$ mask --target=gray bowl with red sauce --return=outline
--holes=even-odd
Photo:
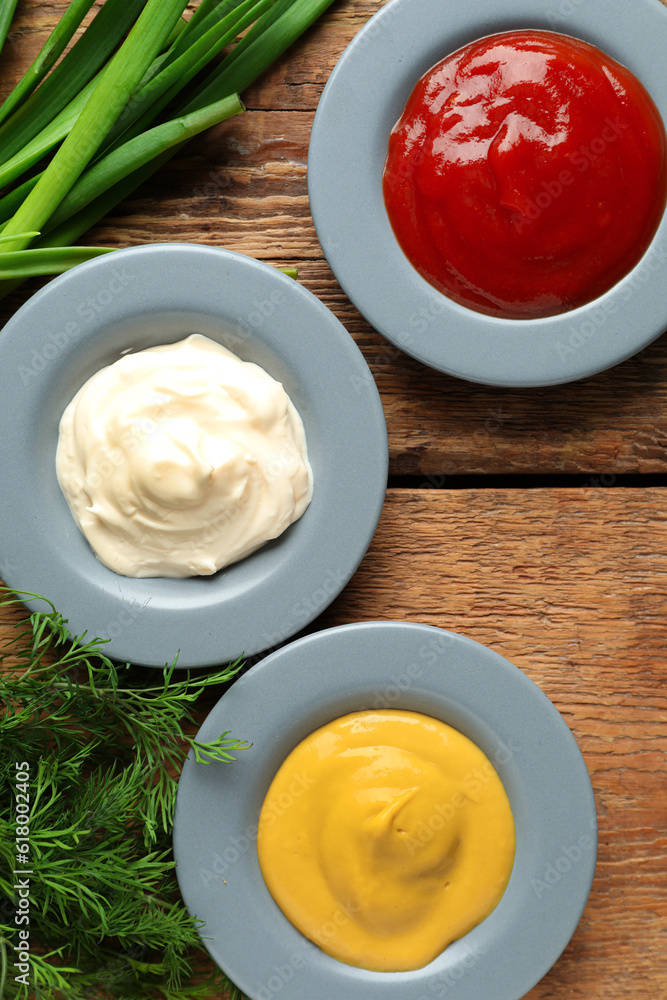
[[[657,338],[667,326],[667,284],[663,277],[667,256],[667,222],[663,214],[654,238],[637,264],[607,291],[586,304],[559,314],[533,319],[507,319],[485,314],[456,302],[431,285],[409,262],[396,238],[385,207],[382,185],[389,136],[420,76],[443,58],[477,39],[500,32],[530,29],[562,33],[592,44],[631,71],[645,87],[665,122],[667,118],[667,81],[663,69],[667,40],[667,10],[656,0],[639,0],[630,6],[619,0],[590,0],[578,6],[544,0],[510,0],[501,6],[491,0],[475,0],[462,6],[447,0],[392,0],[371,19],[344,52],[323,92],[313,127],[309,155],[309,192],[316,229],[329,263],[346,293],[371,324],[392,343],[430,367],[470,381],[502,386],[523,387],[551,385],[588,377],[623,361]]]

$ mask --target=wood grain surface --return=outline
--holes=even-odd
[[[375,619],[420,621],[459,631],[496,649],[537,682],[562,713],[581,747],[594,785],[600,820],[599,860],[592,895],[575,936],[560,961],[528,995],[531,1000],[655,1000],[667,996],[667,656],[667,505],[662,488],[619,489],[616,478],[623,473],[667,473],[667,339],[663,337],[636,357],[609,372],[569,386],[517,391],[474,386],[432,371],[398,351],[375,332],[345,297],[324,259],[309,212],[306,182],[308,139],[319,95],[340,53],[381,2],[339,0],[280,64],[244,95],[247,113],[205,133],[91,232],[84,242],[118,247],[165,240],[204,242],[237,250],[277,265],[296,264],[300,280],[334,311],[357,341],[375,375],[387,416],[392,474],[418,476],[423,489],[389,489],[378,532],[355,577],[327,612],[308,630],[353,621]],[[16,25],[0,63],[0,97],[4,96],[33,59],[66,4],[19,0]],[[433,489],[454,475],[577,474],[593,485],[574,489]],[[0,304],[0,322],[4,322],[40,283],[31,282]],[[0,620],[0,644],[10,637],[15,611]]]
[[[667,516],[660,489],[619,490],[594,488],[554,490],[389,490],[378,530],[366,557],[343,593],[309,630],[362,620],[412,620],[458,631],[504,655],[537,683],[561,712],[582,750],[594,786],[599,818],[599,855],[593,890],[580,925],[560,961],[527,996],[532,1000],[656,1000],[667,995],[667,693],[665,604],[667,592]],[[11,622],[20,619],[16,610],[0,622],[0,643],[11,636]]]

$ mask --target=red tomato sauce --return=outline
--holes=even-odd
[[[632,269],[647,250],[664,212],[667,190],[665,129],[659,112],[642,84],[625,68],[588,43],[551,32],[524,30],[490,36],[471,43],[437,64],[419,80],[391,134],[384,176],[385,205],[397,239],[412,264],[435,287],[460,304],[497,317],[531,319],[565,312],[599,297]]]

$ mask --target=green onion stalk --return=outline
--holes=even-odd
[[[12,21],[17,4],[17,0],[0,0],[0,52],[5,43]]]
[[[41,229],[89,163],[173,28],[186,6],[185,0],[149,0],[120,49],[113,58],[66,138],[35,187],[3,230],[5,236],[29,229]],[[12,249],[22,250],[27,244],[24,239],[18,238]]]
[[[39,55],[11,94],[0,108],[0,123],[4,121],[12,111],[26,99],[54,65],[62,53],[94,1],[95,0],[72,0],[68,8],[42,49]]]
[[[107,62],[121,40],[135,21],[146,0],[107,0],[104,5],[78,41],[45,81],[45,85],[35,90],[0,128],[0,163],[4,161],[17,152],[78,95],[83,88]],[[14,95],[10,94],[7,100],[11,101]]]
[[[188,21],[183,16],[186,0],[107,0],[68,54],[48,73],[90,5],[87,0],[73,0],[36,60],[0,109],[0,212],[0,297],[6,294],[30,274],[61,273],[69,258],[54,251],[67,248],[180,150],[191,136],[244,110],[237,95],[255,81],[329,7],[334,0],[203,0]],[[31,248],[52,253],[20,259]],[[94,248],[77,248],[84,253],[93,256]],[[243,37],[228,51],[228,47],[244,31]]]

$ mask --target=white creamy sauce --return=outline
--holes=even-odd
[[[244,362],[222,346],[199,334],[178,342],[127,355],[89,379],[67,407],[61,419],[56,464],[59,483],[77,523],[101,561],[118,574],[135,577],[184,577],[210,574],[249,555],[301,517],[310,502],[313,484],[302,421],[282,385],[255,364]]]

